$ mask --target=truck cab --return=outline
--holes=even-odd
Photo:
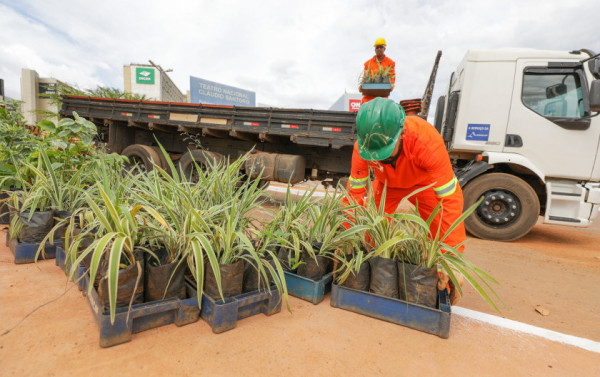
[[[596,116],[600,110],[600,58],[589,50],[565,52],[518,49],[499,50],[469,50],[451,77],[445,96],[439,97],[434,125],[443,137],[455,168],[455,173],[463,189],[466,209],[483,196],[483,202],[465,222],[467,232],[479,238],[508,241],[517,239],[528,233],[542,215],[544,223],[578,226],[588,226],[597,215],[600,207],[600,117]]]

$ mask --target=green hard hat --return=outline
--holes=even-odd
[[[356,127],[358,138],[359,155],[366,160],[377,161],[384,160],[390,157],[393,151],[404,126],[405,118],[405,113],[402,107],[392,100],[378,97],[361,105],[358,112],[356,120]]]

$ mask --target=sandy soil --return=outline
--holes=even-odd
[[[458,316],[452,317],[450,338],[446,340],[410,329],[331,307],[327,299],[316,306],[298,299],[290,298],[292,314],[284,310],[272,316],[257,315],[240,321],[234,330],[215,335],[204,321],[181,327],[170,325],[136,334],[131,342],[109,348],[99,348],[97,329],[87,301],[76,288],[68,290],[61,298],[39,309],[14,328],[31,310],[58,297],[72,286],[52,260],[26,265],[14,265],[11,253],[2,241],[0,245],[0,334],[12,328],[8,334],[0,336],[0,376],[125,376],[134,375],[157,376],[173,375],[184,376],[286,375],[291,376],[400,376],[421,375],[472,376],[559,376],[600,375],[600,354],[483,324]],[[600,341],[600,299],[596,287],[600,286],[600,221],[590,229],[579,229],[542,225],[536,226],[533,232],[518,242],[502,243],[468,239],[467,256],[501,282],[497,290],[505,304],[501,314],[508,318],[557,331]],[[490,313],[495,313],[472,289],[467,288],[460,306]],[[540,304],[551,312],[543,317],[533,309]]]

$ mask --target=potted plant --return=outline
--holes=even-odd
[[[494,278],[467,260],[462,253],[458,250],[461,245],[451,246],[444,243],[445,238],[481,204],[481,199],[465,211],[448,229],[445,234],[440,234],[439,229],[435,238],[432,234],[430,227],[432,220],[443,211],[443,200],[438,204],[427,221],[418,218],[415,208],[411,221],[403,224],[406,233],[410,235],[408,242],[403,243],[398,253],[399,285],[400,298],[406,301],[432,307],[436,307],[438,273],[443,269],[449,275],[458,291],[462,293],[460,285],[456,278],[455,271],[459,272],[494,309],[499,310],[487,290],[498,299],[499,298],[490,284],[499,284]]]
[[[354,260],[354,268],[356,272],[362,267],[358,262],[364,263],[368,262],[370,269],[370,277],[369,290],[373,293],[398,299],[398,276],[396,260],[397,252],[403,243],[408,241],[409,237],[403,230],[399,217],[406,219],[403,214],[386,214],[383,206],[377,206],[372,190],[369,185],[369,193],[363,206],[357,206],[354,211],[354,224],[364,225],[367,229],[365,234],[358,238],[358,244],[359,250],[365,250],[356,254],[358,258]],[[380,201],[384,203],[386,196],[386,189],[384,190]]]
[[[331,194],[327,193],[319,205],[313,205],[308,210],[307,223],[297,229],[302,247],[301,262],[298,268],[297,274],[312,280],[319,280],[327,273],[331,271],[332,262],[335,257],[336,250],[343,249],[352,242],[354,236],[365,231],[368,227],[364,225],[356,225],[347,229],[343,226],[347,220],[343,210],[351,210],[355,207],[343,206],[343,196],[337,190]]]
[[[362,77],[361,82],[362,93],[365,95],[380,96],[389,96],[392,86],[390,73],[391,67],[384,68],[377,62],[379,66],[377,70],[373,71],[369,70],[365,70]]]
[[[20,174],[14,178],[19,180],[22,190],[11,192],[10,204],[15,213],[11,220],[10,227],[10,237],[24,243],[41,243],[52,228],[54,224],[53,213],[50,200],[45,194],[43,190],[43,183],[39,178],[30,183],[23,175]]]
[[[277,251],[277,257],[282,266],[285,271],[295,272],[300,264],[300,256],[301,246],[299,234],[307,225],[308,219],[307,210],[315,205],[313,198],[316,186],[312,190],[304,192],[301,197],[293,199],[291,194],[290,185],[288,185],[285,198],[283,204],[268,226],[268,227],[278,239],[280,245]]]
[[[96,276],[101,275],[98,284],[98,296],[103,309],[109,311],[113,324],[117,307],[128,306],[143,302],[143,266],[143,261],[147,236],[140,225],[142,220],[138,219],[138,213],[143,208],[139,205],[132,206],[126,198],[112,192],[108,194],[102,184],[98,182],[97,189],[100,197],[95,197],[86,192],[86,201],[93,216],[93,221],[85,226],[70,246],[66,257],[73,262],[69,274],[70,278],[74,278],[79,265],[86,257],[91,256],[89,269],[90,281],[88,289],[88,295],[94,287]],[[79,250],[79,244],[87,237],[93,237],[91,244],[83,250]]]

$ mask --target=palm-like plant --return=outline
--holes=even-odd
[[[301,238],[301,234],[308,225],[308,211],[312,206],[316,205],[313,198],[316,186],[312,190],[304,192],[301,197],[293,199],[291,192],[291,186],[288,185],[284,202],[275,216],[266,228],[268,232],[278,239],[281,245],[279,250],[278,257],[286,269],[293,271],[299,266],[300,260],[300,253],[302,249]]]
[[[309,257],[318,264],[320,259],[322,263],[329,259],[334,259],[336,250],[342,250],[352,243],[359,234],[363,233],[368,229],[367,225],[356,224],[348,229],[344,226],[347,221],[344,211],[350,211],[356,208],[356,205],[344,205],[343,200],[344,194],[337,190],[332,193],[327,193],[321,202],[310,207],[308,211],[307,223],[302,227],[297,229],[302,247],[307,256],[302,260],[306,264]],[[322,266],[319,274],[314,275],[317,277],[326,272]],[[302,266],[303,271],[308,266]],[[299,270],[300,275],[305,272]]]
[[[136,286],[140,284],[139,280],[142,276],[139,255],[136,257],[136,252],[141,249],[147,236],[140,224],[142,220],[138,218],[138,214],[144,206],[138,205],[133,206],[125,201],[120,200],[118,196],[112,196],[108,194],[99,182],[97,188],[100,195],[97,199],[86,192],[86,200],[94,217],[94,221],[83,231],[72,245],[67,253],[67,258],[73,262],[69,274],[70,278],[74,278],[79,264],[89,255],[91,256],[89,272],[90,276],[90,282],[88,291],[90,295],[97,273],[105,276],[108,282],[108,296],[111,324],[115,318],[119,272],[121,268],[137,264],[138,272],[138,279]],[[96,230],[94,241],[86,248],[79,253],[79,246],[84,237],[89,237],[92,229]],[[106,272],[102,269],[101,261],[106,261]],[[134,298],[132,297],[130,303],[132,303]]]

